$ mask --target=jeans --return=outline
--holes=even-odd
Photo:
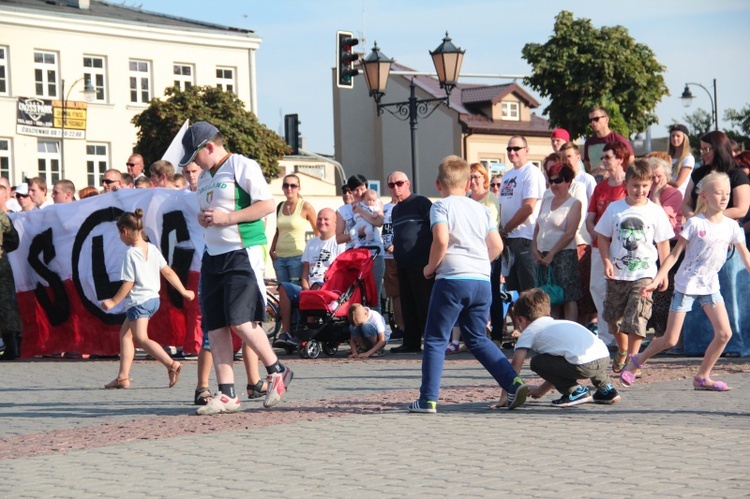
[[[377,289],[377,306],[371,306],[370,308],[380,313],[381,311],[381,300],[380,300],[384,274],[385,274],[385,261],[382,253],[375,258],[373,268],[373,276]]]
[[[273,264],[275,270],[277,283],[290,282],[300,283],[303,267],[302,256],[286,257],[277,257]]]
[[[501,350],[487,337],[485,329],[491,301],[491,284],[487,281],[468,279],[437,279],[433,287],[425,332],[420,399],[437,402],[446,350],[454,324],[458,323],[465,343],[469,350],[498,383],[503,388],[507,390],[511,385],[517,374]]]

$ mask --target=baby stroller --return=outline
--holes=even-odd
[[[338,256],[327,270],[324,277],[324,282],[319,290],[304,290],[300,293],[299,304],[300,319],[293,335],[300,341],[299,352],[302,358],[317,358],[322,350],[328,356],[336,355],[340,343],[349,341],[349,325],[347,314],[351,304],[360,303],[366,306],[377,305],[377,290],[372,271],[374,260],[380,252],[379,247],[363,247],[348,250]]]

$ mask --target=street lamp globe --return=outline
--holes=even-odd
[[[465,51],[455,46],[446,32],[446,35],[442,42],[434,51],[430,51],[440,84],[440,87],[445,89],[448,96],[452,90],[457,84],[463,57]]]
[[[688,86],[689,85],[686,85],[683,92],[681,96],[681,100],[684,107],[689,107],[695,97],[691,92]]]
[[[361,62],[366,83],[370,96],[374,97],[376,103],[379,103],[381,98],[384,94],[392,64],[394,61],[381,53],[375,41],[372,52]]]
[[[91,102],[95,100],[96,96],[96,91],[95,87],[91,84],[91,78],[88,76],[84,76],[84,88],[83,92],[84,98],[86,102]]]

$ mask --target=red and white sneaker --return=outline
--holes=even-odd
[[[446,349],[445,353],[448,354],[455,354],[460,353],[460,345],[455,343],[451,342]]]
[[[278,404],[281,400],[293,378],[293,372],[289,367],[285,367],[285,370],[281,373],[275,373],[267,375],[267,393],[263,405],[266,409],[272,407]]]
[[[195,410],[197,415],[210,415],[235,412],[239,411],[241,407],[241,403],[238,397],[231,398],[224,394],[219,392],[217,392],[208,402],[207,404]]]

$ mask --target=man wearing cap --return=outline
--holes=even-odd
[[[195,122],[186,132],[181,142],[185,151],[179,166],[184,166],[193,161],[203,170],[198,180],[197,193],[200,206],[198,222],[204,228],[205,250],[202,260],[200,298],[204,329],[208,330],[219,391],[203,406],[196,411],[199,416],[239,411],[240,401],[234,389],[233,352],[230,331],[234,331],[258,358],[250,357],[250,364],[257,366],[259,357],[267,371],[267,392],[263,407],[272,407],[280,401],[293,377],[292,371],[280,363],[260,325],[265,318],[265,286],[263,280],[263,245],[267,244],[263,219],[275,210],[273,197],[257,162],[238,154],[231,154],[224,148],[223,137],[217,128],[206,122]]]
[[[589,112],[589,117],[590,125],[594,132],[594,135],[586,139],[584,146],[584,153],[583,158],[586,170],[594,176],[598,180],[603,179],[604,172],[601,167],[601,157],[603,153],[604,146],[609,143],[620,142],[626,145],[630,153],[631,158],[635,158],[632,146],[626,138],[610,129],[608,112],[604,109],[598,106],[594,106]],[[623,165],[626,170],[629,165]]]
[[[25,182],[18,185],[15,190],[15,197],[23,212],[27,212],[38,208],[30,197],[28,184]]]
[[[552,131],[550,139],[552,148],[554,152],[559,152],[563,144],[570,141],[569,131],[561,128],[557,128]]]

